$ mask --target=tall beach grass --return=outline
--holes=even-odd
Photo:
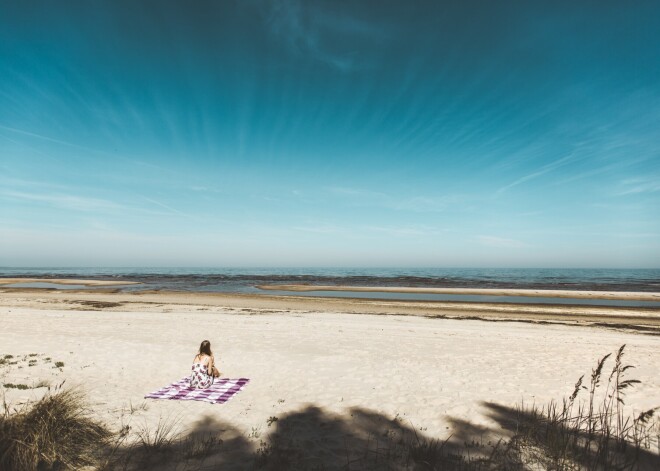
[[[76,390],[58,390],[31,404],[11,413],[6,403],[0,419],[0,470],[34,470],[79,469],[85,466],[93,466],[97,464],[101,454],[114,435],[105,425],[93,419],[83,394]]]

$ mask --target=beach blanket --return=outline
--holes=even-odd
[[[146,395],[145,398],[158,399],[185,400],[196,400],[208,402],[215,404],[221,404],[226,402],[236,394],[249,382],[249,378],[229,379],[216,379],[210,388],[204,389],[191,388],[189,385],[190,381],[190,376]]]

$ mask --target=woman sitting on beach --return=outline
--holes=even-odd
[[[201,389],[209,388],[213,383],[214,378],[219,377],[220,373],[215,366],[215,362],[210,343],[207,339],[200,344],[199,353],[195,356],[192,367],[192,372],[190,380],[190,387]]]

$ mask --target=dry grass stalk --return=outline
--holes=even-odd
[[[561,410],[554,401],[542,409],[519,410],[519,415],[524,418],[520,436],[521,442],[544,449],[549,465],[555,469],[614,469],[621,470],[636,469],[641,452],[650,449],[654,438],[652,434],[653,426],[651,422],[656,409],[651,409],[643,412],[636,417],[627,416],[624,410],[626,390],[641,382],[637,380],[625,378],[625,373],[634,366],[622,364],[626,345],[622,345],[616,353],[614,366],[604,387],[601,381],[604,366],[610,354],[601,358],[592,372],[590,381],[588,403],[580,403],[575,409],[575,402],[581,390],[588,389],[582,385],[582,377],[577,382],[572,395],[564,401]],[[602,400],[598,399],[598,393],[602,394]]]

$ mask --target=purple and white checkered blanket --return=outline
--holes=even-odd
[[[185,400],[196,400],[208,402],[215,404],[220,403],[225,403],[237,393],[249,382],[249,378],[229,379],[216,379],[210,388],[204,389],[198,389],[189,387],[190,377],[188,376],[179,381],[146,395],[145,398],[160,399]]]

